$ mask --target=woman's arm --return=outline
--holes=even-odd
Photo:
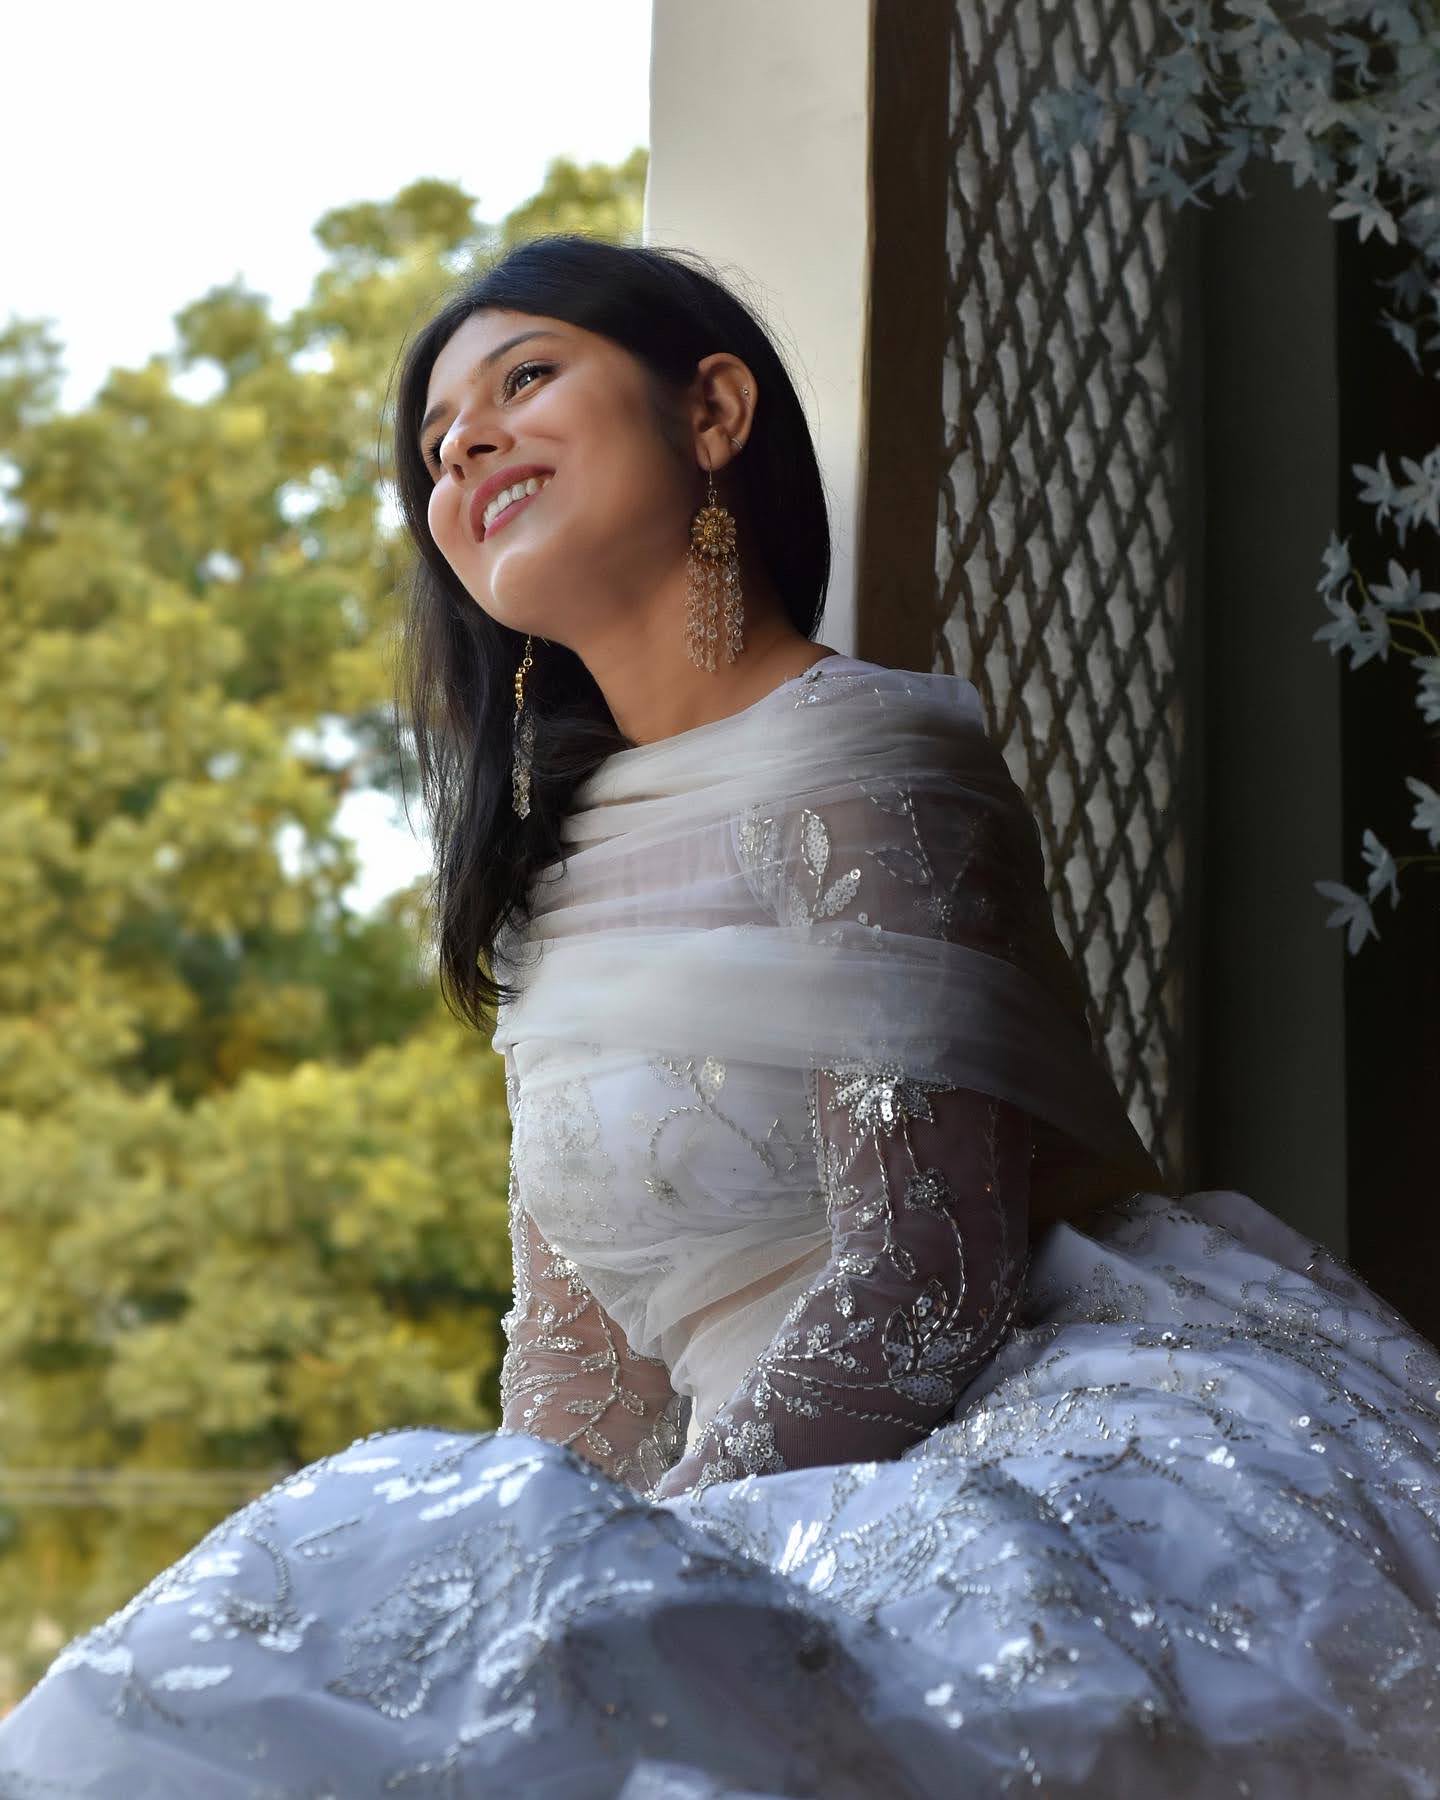
[[[710,1421],[694,1448],[670,1468],[652,1492],[656,1499],[755,1474],[852,1460],[891,1459],[941,1421],[1001,1340],[1023,1282],[1027,1252],[1027,1207],[1031,1144],[1029,1115],[990,1096],[914,1081],[894,1064],[821,1069],[816,1080],[817,1142],[834,1248],[826,1267],[793,1304],[771,1342]]]
[[[753,1472],[894,1456],[941,1420],[1002,1338],[1027,1268],[1032,1129],[1030,1114],[991,1095],[921,1077],[895,1062],[842,1061],[839,1045],[833,1064],[814,1069],[811,1137],[831,1230],[832,1252],[825,1269],[793,1305],[768,1347],[712,1418],[698,1444],[659,1484],[657,1498]],[[1029,905],[1039,903],[1020,879],[1020,859],[994,813],[949,797],[942,783],[845,777],[804,805],[749,810],[736,824],[735,849],[757,899],[780,926],[808,928],[822,938],[841,930],[886,938],[901,952],[917,939],[945,940],[992,957],[1007,955]]]
[[[503,1432],[522,1432],[573,1446],[613,1479],[644,1492],[674,1463],[684,1442],[689,1402],[674,1392],[665,1362],[634,1353],[621,1329],[587,1287],[573,1262],[552,1249],[518,1199],[511,1170],[511,1227],[515,1274],[514,1303],[501,1321],[507,1343],[500,1374]]]

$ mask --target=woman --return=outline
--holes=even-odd
[[[395,408],[398,485],[417,554],[408,702],[436,830],[440,971],[448,998],[506,1056],[515,1284],[496,1433],[383,1432],[296,1474],[225,1522],[117,1615],[72,1644],[0,1730],[0,1792],[69,1795],[925,1796],[1016,1793],[1440,1794],[1440,1357],[1348,1269],[1241,1193],[1167,1194],[1089,1040],[1081,988],[1052,926],[1036,829],[961,678],[885,668],[814,642],[828,577],[827,509],[801,406],[765,331],[696,258],[558,235],[516,249],[447,303],[406,351]]]

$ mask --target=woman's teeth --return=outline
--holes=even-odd
[[[494,520],[507,507],[523,497],[538,492],[540,488],[548,484],[550,476],[529,478],[497,493],[486,506],[483,513],[483,529],[488,533]]]

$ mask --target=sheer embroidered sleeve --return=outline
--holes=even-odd
[[[501,1321],[506,1343],[500,1371],[501,1433],[527,1433],[573,1447],[616,1481],[637,1491],[648,1492],[679,1455],[685,1436],[690,1401],[673,1390],[665,1362],[632,1351],[622,1330],[587,1287],[573,1261],[553,1250],[521,1203],[513,1160],[510,1176],[510,1221],[514,1274],[513,1304]]]
[[[791,1306],[771,1341],[688,1451],[657,1484],[655,1498],[702,1490],[713,1482],[819,1464],[892,1458],[931,1431],[1000,1344],[1022,1286],[1028,1256],[1027,1213],[1032,1147],[1031,1115],[1002,1099],[910,1071],[898,1061],[837,1059],[811,1073],[811,1129],[833,1246],[827,1263]],[[986,858],[960,858],[945,881],[917,821],[915,798],[903,783],[840,794],[787,818],[748,817],[741,836],[758,885],[778,921],[795,925],[844,917],[870,929],[938,937],[963,929],[969,942],[1002,949],[1010,903],[1000,886],[974,891]]]

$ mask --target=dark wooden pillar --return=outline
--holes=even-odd
[[[872,30],[870,168],[872,251],[864,385],[862,479],[857,515],[857,655],[893,666],[928,670],[934,666],[941,625],[936,606],[935,518],[943,449],[943,375],[947,336],[946,230],[950,155],[949,84],[953,0],[876,0]]]
[[[1327,910],[1311,884],[1341,867],[1339,672],[1312,632],[1326,618],[1314,590],[1334,512],[1339,446],[1336,394],[1335,235],[1325,194],[1294,187],[1288,172],[1262,165],[1244,172],[1247,197],[1222,198],[1188,224],[1197,235],[1190,352],[1200,363],[1190,389],[1192,461],[1187,523],[1192,607],[1200,611],[1201,704],[1192,715],[1198,804],[1192,837],[1201,873],[1188,898],[1195,948],[1190,1002],[1196,1013],[1196,1148],[1186,1185],[1238,1188],[1342,1256],[1347,1254],[1343,943],[1322,924]]]
[[[1383,896],[1374,909],[1379,934],[1345,962],[1347,1165],[1351,1209],[1350,1260],[1357,1270],[1430,1339],[1440,1339],[1440,1178],[1436,1148],[1440,1095],[1440,870],[1401,871],[1399,909]],[[1423,457],[1440,441],[1440,408],[1434,376],[1422,377],[1377,321],[1387,297],[1375,283],[1403,268],[1406,256],[1373,234],[1365,244],[1348,224],[1341,232],[1337,276],[1340,455],[1339,531],[1361,573],[1383,580],[1390,558],[1421,571],[1426,590],[1440,590],[1440,560],[1435,532],[1423,527],[1400,546],[1390,523],[1377,532],[1372,507],[1359,501],[1351,464],[1375,465],[1382,450],[1392,475],[1403,482],[1399,456]],[[1342,652],[1344,882],[1364,893],[1368,871],[1361,857],[1361,838],[1369,827],[1395,856],[1427,850],[1424,837],[1409,826],[1416,802],[1402,778],[1414,774],[1440,790],[1440,733],[1423,722],[1414,700],[1415,672],[1411,659],[1393,652],[1351,671]],[[1440,616],[1430,613],[1431,629],[1440,632]]]

